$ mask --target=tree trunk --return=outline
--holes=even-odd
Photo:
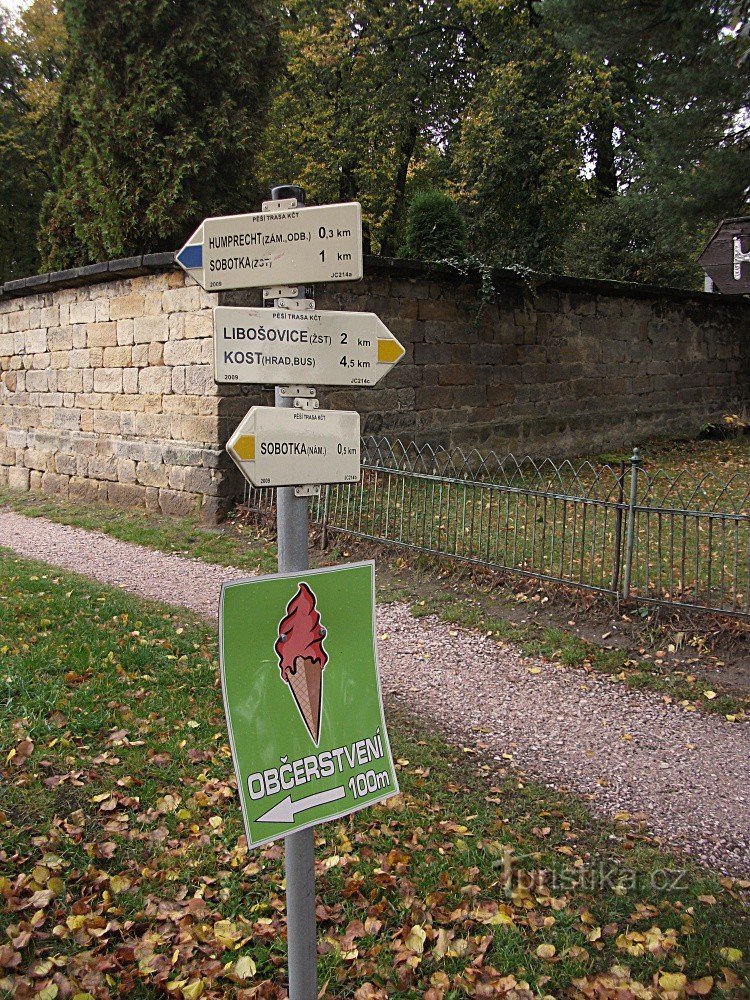
[[[398,165],[395,180],[393,201],[390,212],[383,225],[380,238],[380,253],[384,256],[395,256],[397,252],[396,239],[399,224],[403,214],[405,198],[405,189],[408,176],[409,167],[415,150],[419,132],[417,121],[413,117],[404,135],[397,151]]]
[[[596,160],[594,177],[595,181],[595,192],[597,200],[601,200],[614,196],[617,192],[617,175],[615,159],[614,134],[615,123],[612,114],[604,111],[594,123],[594,140]]]

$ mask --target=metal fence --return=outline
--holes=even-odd
[[[645,469],[636,448],[629,460],[615,465],[544,461],[446,449],[375,437],[362,439],[362,481],[326,487],[311,502],[311,520],[328,532],[339,532],[641,602],[684,606],[750,618],[750,484],[746,475],[738,473],[725,480],[712,474]],[[251,510],[270,512],[274,505],[274,490],[247,487],[244,504]]]

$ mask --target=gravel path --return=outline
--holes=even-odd
[[[384,691],[438,726],[463,745],[480,746],[484,752],[507,763],[502,754],[511,754],[514,763],[548,783],[587,796],[595,810],[607,816],[619,811],[645,816],[652,832],[728,874],[750,876],[750,727],[666,705],[653,693],[632,691],[609,678],[522,657],[513,646],[501,647],[486,637],[448,625],[435,618],[416,620],[405,605],[393,604],[378,609],[379,651]],[[221,581],[246,577],[246,573],[117,541],[106,536],[0,510],[0,544],[20,554],[76,571],[147,597],[186,606],[209,618],[216,614]]]

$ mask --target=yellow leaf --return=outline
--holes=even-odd
[[[208,821],[210,826],[214,829],[218,829],[222,825],[223,821],[222,817],[218,816],[211,816]]]
[[[556,947],[552,944],[540,944],[536,950],[537,957],[546,960],[552,959],[556,953]]]
[[[199,979],[192,982],[186,985],[182,988],[183,996],[186,1000],[197,1000],[204,993],[204,986],[203,981]]]
[[[100,803],[106,800],[111,797],[111,792],[108,791],[103,793],[98,794],[92,797],[91,801],[94,803]]]
[[[730,947],[720,948],[720,953],[721,957],[730,962],[736,963],[741,961],[744,953],[739,949]]]
[[[217,942],[225,948],[231,948],[241,938],[241,933],[230,920],[220,920],[214,926],[214,934]]]
[[[662,989],[672,991],[679,992],[684,990],[687,984],[687,977],[681,973],[662,973],[659,977],[659,984]]]
[[[418,954],[422,954],[424,950],[424,945],[426,938],[426,933],[420,925],[416,924],[411,929],[405,941],[405,946],[410,950]]]
[[[86,921],[86,915],[72,915],[67,917],[66,922],[69,929],[75,931],[84,925]]]
[[[707,976],[691,983],[691,992],[701,996],[706,996],[710,994],[713,988],[714,982],[713,977]]]
[[[249,956],[242,956],[237,961],[233,969],[233,974],[238,978],[243,980],[252,978],[256,973],[256,965],[253,959]]]
[[[709,700],[713,700],[717,697],[717,693],[712,690],[705,690],[703,693],[705,698]]]
[[[117,894],[128,889],[132,884],[129,878],[119,875],[115,875],[110,878],[110,888],[113,893]]]

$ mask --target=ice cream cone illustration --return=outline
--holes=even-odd
[[[279,624],[279,637],[275,646],[282,678],[289,686],[300,714],[316,746],[319,742],[322,701],[323,670],[329,658],[321,643],[327,633],[320,620],[320,615],[316,609],[316,597],[308,585],[303,582],[298,585],[298,591],[288,603],[285,616]]]

